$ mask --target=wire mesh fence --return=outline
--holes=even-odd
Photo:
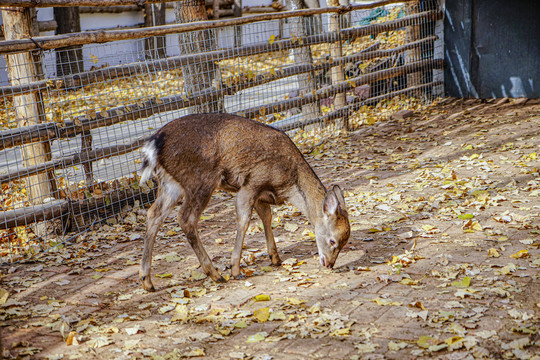
[[[431,101],[442,93],[442,54],[441,27],[442,12],[437,1],[405,2],[376,7],[350,7],[338,12],[323,9],[310,16],[277,16],[273,19],[257,20],[256,16],[239,25],[229,25],[225,22],[212,22],[207,29],[166,35],[165,40],[155,41],[155,37],[29,52],[2,52],[6,65],[0,68],[0,210],[0,262],[16,261],[47,250],[74,237],[92,225],[116,221],[128,208],[152,202],[155,194],[151,184],[139,184],[137,172],[140,166],[138,149],[147,137],[164,124],[182,115],[198,112],[228,112],[259,120],[281,129],[298,138],[307,132],[330,133],[343,126],[351,129],[385,119],[393,112]],[[148,43],[160,44],[161,48],[148,50]],[[177,19],[185,22],[181,15],[177,9]]]

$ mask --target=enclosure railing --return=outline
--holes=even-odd
[[[137,202],[143,204],[153,201],[154,190],[151,184],[139,184],[136,174],[137,150],[152,130],[187,112],[226,111],[266,122],[285,131],[310,129],[332,123],[338,118],[341,127],[352,128],[383,114],[385,104],[404,95],[420,100],[431,99],[441,92],[442,47],[436,28],[444,14],[436,1],[381,1],[367,5],[295,10],[230,19],[191,22],[128,30],[92,31],[51,36],[34,37],[29,7],[137,5],[163,1],[89,1],[73,0],[1,1],[6,41],[0,41],[0,53],[6,60],[9,83],[0,87],[0,117],[2,128],[0,134],[0,208],[0,253],[2,261],[14,260],[43,250],[72,234],[76,234],[98,221],[110,220]],[[82,48],[84,58],[85,68],[77,72],[60,75],[48,70],[47,63],[56,53],[56,66],[66,48]],[[119,51],[129,41],[168,35],[164,58],[149,55],[138,48],[121,55],[128,60],[112,65],[105,61],[118,62]],[[109,55],[95,56],[102,49],[94,44],[110,43]]]

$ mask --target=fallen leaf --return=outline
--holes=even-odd
[[[247,338],[246,342],[249,343],[254,343],[262,341],[268,336],[268,333],[266,332],[259,332],[257,333],[252,335]]]
[[[426,336],[420,336],[418,340],[417,341],[417,345],[420,347],[427,349],[431,346],[436,345],[437,345],[441,342],[439,340],[434,338],[430,336],[424,335]]]
[[[524,249],[517,252],[509,256],[512,258],[518,259],[519,258],[523,258],[529,256],[528,250]]]
[[[263,294],[259,294],[261,295],[256,295],[254,298],[255,301],[270,301],[271,299],[269,295]]]
[[[270,317],[269,308],[267,307],[263,308],[257,309],[254,311],[254,317],[260,322],[264,322],[268,321],[269,317]]]
[[[470,286],[470,284],[471,278],[467,276],[460,281],[455,281],[451,283],[452,286],[458,288],[466,288]]]
[[[92,339],[86,343],[90,348],[100,348],[108,345],[114,343],[109,338],[102,336],[94,339]]]
[[[9,296],[9,292],[6,290],[2,288],[0,288],[0,305],[1,305],[5,304]]]

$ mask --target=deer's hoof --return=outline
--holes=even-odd
[[[271,264],[274,266],[279,266],[283,263],[282,262],[278,255],[274,256],[270,255]]]
[[[150,280],[148,276],[142,276],[141,278],[142,286],[146,291],[150,292],[154,292],[155,290],[155,288]]]
[[[243,280],[247,278],[247,276],[245,274],[241,273],[237,275],[233,275],[233,278],[236,280]]]

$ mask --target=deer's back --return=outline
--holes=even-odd
[[[228,114],[213,113],[189,115],[175,120],[167,124],[154,135],[155,144],[160,165],[184,187],[190,187],[202,182],[216,184],[225,190],[236,191],[248,185],[257,191],[271,191],[278,197],[297,181],[299,172],[305,171],[312,172],[300,152],[287,135],[280,131],[258,122]]]

